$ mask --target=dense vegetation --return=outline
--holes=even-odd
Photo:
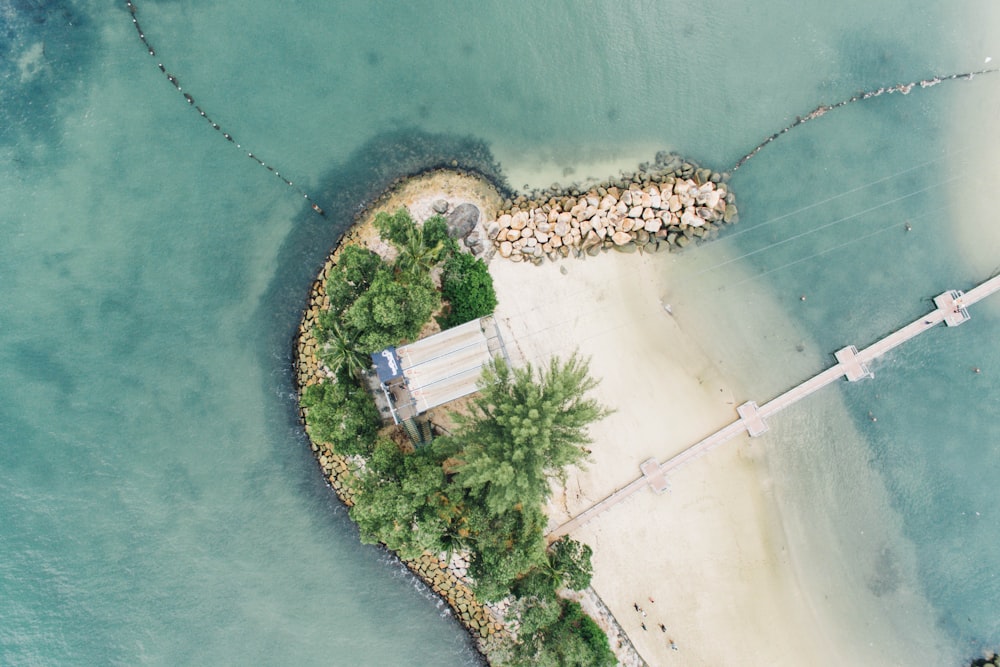
[[[397,248],[397,257],[391,264],[364,248],[345,246],[326,282],[331,308],[320,315],[317,328],[321,359],[336,375],[335,381],[310,386],[302,393],[302,406],[308,409],[308,430],[313,439],[330,444],[336,453],[365,457],[354,484],[355,502],[350,511],[364,541],[384,544],[404,557],[455,551],[467,552],[477,597],[491,602],[514,595],[514,609],[521,620],[517,643],[498,659],[512,665],[609,665],[615,663],[605,635],[577,604],[557,596],[559,588],[582,589],[590,584],[590,548],[565,537],[546,548],[544,504],[550,496],[550,481],[586,458],[587,427],[607,411],[586,395],[597,383],[589,376],[587,362],[574,355],[564,362],[553,359],[545,369],[512,369],[499,359],[486,369],[468,415],[455,415],[456,431],[412,452],[379,435],[379,416],[371,398],[358,381],[359,372],[369,366],[369,353],[415,338],[436,310],[442,327],[454,326],[491,313],[497,302],[485,263],[461,252],[439,216],[417,227],[404,208],[394,215],[380,214],[375,221],[380,234]],[[440,294],[431,277],[442,265]]]
[[[497,302],[492,283],[492,279],[485,264],[482,260],[465,253],[455,253],[444,264],[442,276],[442,295],[449,305],[446,314],[438,319],[443,328],[449,328],[491,314],[495,309]]]

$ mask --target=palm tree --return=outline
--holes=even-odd
[[[396,267],[401,272],[413,276],[429,274],[432,269],[444,258],[445,246],[443,242],[439,240],[434,246],[427,246],[424,241],[422,231],[414,225],[405,229],[405,233],[402,239],[395,244],[399,252],[396,262]]]
[[[357,339],[356,332],[350,327],[342,326],[337,319],[333,318],[325,328],[327,340],[323,346],[321,356],[323,360],[331,370],[338,374],[344,372],[351,376],[356,377],[371,365],[370,357],[357,349]]]

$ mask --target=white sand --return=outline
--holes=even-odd
[[[594,547],[594,586],[649,664],[727,664],[735,660],[748,665],[797,664],[818,651],[837,655],[800,596],[793,569],[789,567],[781,522],[769,496],[767,471],[746,438],[730,442],[672,475],[672,491],[659,496],[646,488],[577,531],[574,537]],[[593,461],[587,470],[572,474],[563,493],[554,499],[552,513],[554,526],[639,476],[639,463],[650,456],[663,460],[735,418],[734,394],[696,341],[685,334],[682,314],[668,315],[663,306],[665,278],[675,257],[612,254],[533,267],[496,258],[491,265],[501,306],[497,310],[513,359],[544,363],[552,355],[568,356],[575,349],[591,358],[591,373],[602,381],[595,395],[618,412],[593,427]],[[636,602],[648,613],[645,619],[633,609]],[[669,650],[668,639],[677,642],[678,651]]]

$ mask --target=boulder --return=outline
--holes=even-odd
[[[449,208],[449,204],[446,200],[442,199],[437,199],[432,204],[432,209],[435,213],[440,214],[445,214]]]
[[[700,217],[690,208],[685,209],[681,217],[681,223],[693,227],[700,227],[705,221]]]
[[[628,232],[622,231],[617,231],[612,236],[612,240],[616,246],[622,246],[631,243],[632,237]]]
[[[508,241],[505,241],[500,244],[500,253],[502,257],[507,258],[511,257],[513,249],[512,243]]]
[[[518,212],[514,214],[513,213],[510,225],[512,229],[520,230],[527,226],[528,218],[528,214],[525,212]]]
[[[473,204],[466,202],[459,205],[447,215],[446,219],[448,227],[448,234],[454,238],[464,238],[473,230],[480,220],[481,214],[479,208]]]
[[[582,247],[588,250],[592,247],[600,244],[601,238],[598,234],[591,230],[584,239],[582,243]]]

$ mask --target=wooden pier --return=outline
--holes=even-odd
[[[873,377],[867,363],[943,322],[948,326],[958,326],[969,319],[968,307],[1000,290],[1000,275],[996,275],[967,292],[950,290],[934,298],[935,309],[860,351],[852,344],[835,352],[836,364],[760,406],[753,401],[748,401],[737,408],[738,419],[661,463],[654,459],[645,460],[640,467],[642,475],[550,532],[547,537],[551,541],[569,533],[647,485],[659,494],[668,488],[667,474],[737,436],[746,433],[753,437],[761,436],[768,430],[767,419],[782,410],[828,385],[843,378],[851,382]]]

